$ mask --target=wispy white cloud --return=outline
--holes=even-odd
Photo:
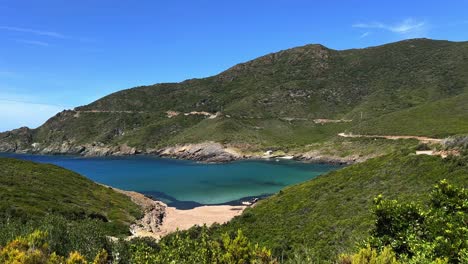
[[[361,37],[359,38],[364,38],[370,35],[372,33],[370,32],[365,32],[359,36]]]
[[[18,27],[6,26],[0,26],[0,29],[3,30],[18,32],[36,34],[34,35],[46,36],[50,37],[63,39],[68,38],[68,37],[60,33],[52,31],[40,30],[33,29],[27,28]]]
[[[72,40],[83,42],[94,42],[94,40],[90,38],[72,36],[53,31],[45,30],[40,30],[28,28],[19,27],[11,26],[4,26],[0,25],[0,30],[29,34],[46,37],[53,38],[57,39]]]
[[[389,31],[396,34],[407,36],[416,37],[420,37],[426,35],[428,30],[428,26],[427,22],[423,21],[418,21],[412,18],[408,18],[400,22],[393,24],[386,24],[381,22],[363,23],[359,23],[351,25],[355,28],[372,29],[379,29]]]
[[[44,96],[26,92],[18,92],[19,89],[16,87],[12,87],[0,85],[0,101],[7,102],[21,103],[28,104],[41,105],[56,106],[62,108],[71,108],[67,106],[60,104],[55,104],[50,101],[50,95]]]
[[[17,42],[27,44],[33,45],[46,47],[50,46],[49,43],[41,41],[32,40],[16,39],[14,40]]]

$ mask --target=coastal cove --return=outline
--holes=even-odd
[[[158,200],[178,209],[190,209],[204,205],[238,205],[243,201],[248,200],[253,197],[265,197],[277,192],[287,186],[303,182],[325,173],[341,168],[342,166],[323,164],[311,164],[288,160],[259,161],[255,160],[241,161],[219,164],[205,164],[192,161],[161,158],[149,156],[95,157],[88,157],[57,155],[37,155],[1,153],[0,156],[11,157],[43,163],[55,164],[83,175],[96,182],[120,189],[139,192]]]

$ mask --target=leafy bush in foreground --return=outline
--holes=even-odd
[[[37,230],[27,236],[19,237],[10,242],[4,247],[0,249],[0,263],[7,264],[40,264],[44,263],[51,264],[60,264],[64,263],[69,264],[86,264],[88,263],[85,258],[79,253],[75,251],[71,252],[67,258],[56,254],[55,252],[51,253],[47,241],[48,234],[45,232]],[[107,263],[108,257],[106,250],[101,250],[96,256],[92,264],[103,264]]]
[[[403,263],[468,263],[468,191],[464,188],[458,188],[449,184],[446,180],[442,180],[435,187],[431,194],[431,200],[427,206],[411,202],[403,203],[393,200],[384,200],[380,195],[374,200],[375,206],[374,212],[376,220],[372,236],[368,240],[371,245],[354,255],[341,258],[342,263],[397,263],[396,258]]]
[[[51,236],[51,234],[45,231],[36,230],[29,234],[17,237],[7,243],[4,247],[0,247],[0,264],[57,264],[61,263],[72,264],[86,264],[91,263],[95,264],[116,263],[129,264],[188,263],[258,263],[273,264],[278,263],[271,255],[270,251],[253,244],[246,238],[240,230],[232,237],[225,233],[219,240],[209,235],[207,226],[195,228],[199,238],[193,238],[190,232],[177,232],[157,243],[154,239],[146,238],[140,238],[129,241],[122,240],[114,242],[109,242],[109,251],[94,244],[88,245],[94,252],[93,256],[89,251],[87,256],[83,255],[80,250],[69,250],[65,253],[60,253],[50,247],[49,243],[59,243],[63,238]],[[92,238],[91,234],[87,233],[85,237]],[[87,250],[83,245],[79,245],[82,250]]]
[[[271,252],[265,248],[261,248],[257,245],[250,243],[240,229],[234,238],[224,233],[220,239],[216,239],[208,235],[207,227],[202,227],[198,239],[193,239],[188,232],[178,232],[168,239],[163,239],[157,246],[152,246],[142,241],[130,244],[131,258],[130,263],[227,263],[278,263],[271,255]]]
[[[0,247],[6,245],[11,241],[19,237],[26,237],[38,230],[48,234],[43,238],[48,246],[48,250],[62,256],[66,256],[75,251],[80,252],[87,260],[91,260],[103,249],[109,250],[110,245],[106,237],[106,232],[105,228],[99,220],[92,220],[88,219],[79,221],[70,221],[61,216],[50,215],[38,220],[30,220],[25,222],[15,219],[0,219]]]

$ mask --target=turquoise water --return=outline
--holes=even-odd
[[[291,161],[243,161],[221,164],[205,164],[182,160],[168,159],[146,156],[91,158],[69,156],[27,155],[23,154],[1,154],[7,156],[39,162],[55,164],[79,173],[94,181],[114,187],[144,193],[178,208],[191,208],[204,204],[238,204],[244,197],[261,197],[270,195],[277,192],[286,186],[302,182],[338,168],[339,166],[320,164],[308,164]]]

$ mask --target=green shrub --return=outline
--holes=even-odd
[[[70,252],[67,258],[59,255],[51,251],[47,242],[49,236],[47,232],[37,230],[26,236],[21,236],[16,238],[8,243],[4,247],[0,247],[0,263],[5,264],[64,264],[62,263],[71,264],[87,264],[89,263],[86,258],[76,251]],[[105,250],[101,250],[92,263],[95,264],[102,264],[107,263],[107,253]]]
[[[449,184],[446,180],[442,180],[433,189],[430,202],[426,206],[409,202],[399,202],[395,200],[385,200],[380,196],[375,199],[375,206],[374,213],[376,217],[375,226],[372,235],[369,239],[372,248],[382,252],[389,247],[396,253],[398,257],[406,263],[424,263],[428,262],[445,263],[462,263],[467,260],[466,255],[468,248],[468,191],[464,188],[459,188]]]
[[[155,246],[151,241],[138,239],[130,242],[130,263],[222,263],[276,263],[276,261],[272,256],[270,251],[257,245],[253,245],[244,235],[240,229],[233,238],[227,234],[223,234],[221,239],[217,239],[210,236],[207,227],[193,229],[191,232],[177,232],[168,237],[164,238]],[[194,230],[198,233],[194,239]]]

